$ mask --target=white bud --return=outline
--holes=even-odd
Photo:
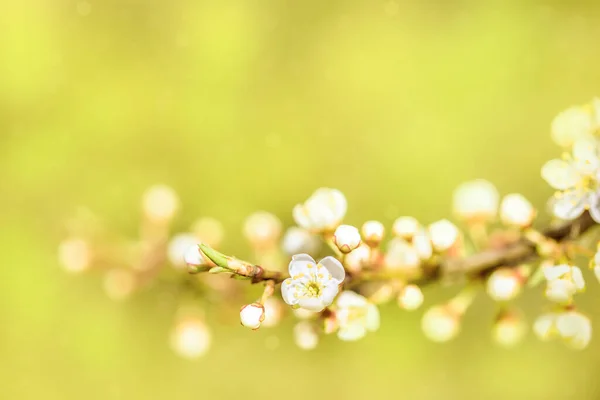
[[[186,233],[182,233],[174,236],[170,241],[168,245],[167,254],[168,258],[170,262],[174,267],[179,269],[186,265],[186,254],[190,248],[195,247],[197,250],[197,245],[198,241],[193,234]]]
[[[243,233],[247,240],[255,247],[269,247],[275,244],[281,235],[282,229],[282,224],[279,218],[273,214],[262,211],[254,213],[247,218],[244,224]]]
[[[543,341],[547,341],[553,338],[556,332],[555,331],[557,313],[548,313],[539,316],[535,321],[533,327],[533,331],[538,338]]]
[[[506,195],[502,200],[500,208],[500,217],[503,223],[507,225],[511,225],[521,227],[527,227],[531,225],[536,215],[536,211],[528,200],[523,196],[517,193]]]
[[[420,224],[417,219],[409,216],[404,216],[396,219],[393,225],[393,232],[395,236],[408,240],[412,239],[412,237],[421,229]]]
[[[186,264],[195,266],[199,266],[206,265],[206,261],[204,257],[199,248],[198,243],[188,248],[184,254],[184,260]]]
[[[413,245],[406,242],[403,239],[395,238],[388,243],[389,248],[384,257],[384,263],[387,268],[392,270],[405,269],[413,269],[419,267],[421,260],[419,254]]]
[[[223,240],[225,233],[222,223],[217,219],[210,217],[204,217],[197,220],[192,226],[192,231],[199,241],[204,243],[213,248],[219,247]]]
[[[265,316],[261,326],[268,327],[273,327],[279,324],[281,320],[283,315],[284,309],[283,303],[278,298],[270,297],[264,302]]]
[[[521,291],[522,285],[522,281],[517,271],[509,268],[499,268],[491,274],[487,281],[487,292],[492,299],[496,301],[508,301],[514,299]]]
[[[492,330],[492,336],[496,343],[497,343],[504,347],[508,348],[513,347],[522,341],[527,331],[527,326],[521,316],[515,313],[504,313],[496,322]]]
[[[362,236],[365,242],[370,246],[375,247],[379,245],[383,239],[385,232],[385,227],[381,222],[372,220],[374,221],[368,221],[364,223],[361,229]]]
[[[72,238],[63,241],[59,246],[58,254],[61,265],[69,272],[77,273],[82,272],[89,268],[91,264],[92,252],[88,243],[88,242],[80,238]]]
[[[265,318],[265,309],[263,305],[259,303],[253,303],[251,304],[245,305],[241,308],[240,313],[240,320],[242,325],[255,330],[259,328],[262,322]]]
[[[334,231],[333,242],[341,252],[345,254],[349,253],[356,249],[361,243],[361,237],[359,231],[356,227],[348,225],[341,225]]]
[[[302,228],[296,227],[290,227],[285,234],[282,241],[282,248],[285,253],[291,256],[298,254],[313,254],[318,253],[321,243],[317,236]]]
[[[210,332],[202,320],[195,318],[186,318],[178,322],[171,333],[170,342],[172,349],[179,355],[185,358],[194,359],[202,356],[208,351],[211,341],[211,337]]]
[[[436,251],[441,252],[450,249],[454,244],[458,238],[459,234],[459,230],[453,223],[446,219],[444,219],[429,225],[428,229],[430,238],[434,248]]]
[[[460,318],[447,307],[448,306],[435,306],[426,311],[422,319],[421,323],[424,334],[431,340],[435,342],[446,342],[456,337],[460,330]]]
[[[119,301],[125,299],[134,291],[136,283],[135,275],[131,271],[123,269],[112,269],[107,272],[104,278],[104,289],[108,297],[113,300]]]
[[[142,204],[144,214],[149,220],[155,223],[167,223],[173,218],[179,207],[179,199],[176,193],[172,188],[165,185],[155,185],[147,190],[143,195]]]
[[[371,253],[371,249],[365,244],[361,244],[360,246],[350,253],[346,255],[344,262],[345,267],[350,271],[354,272],[358,272],[362,270],[364,266],[368,265],[370,259]]]
[[[479,221],[488,221],[496,217],[499,200],[499,195],[497,190],[493,184],[488,181],[481,179],[466,182],[458,186],[454,193],[453,204],[453,208],[457,216],[470,222]]]
[[[410,311],[418,309],[422,305],[424,298],[423,294],[421,290],[418,286],[410,284],[404,287],[401,291],[398,297],[397,301],[400,308]]]
[[[294,336],[294,340],[297,346],[304,350],[310,350],[315,349],[317,345],[319,340],[319,336],[316,330],[314,325],[308,321],[301,321],[294,326],[293,332]]]

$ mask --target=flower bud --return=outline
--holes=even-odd
[[[377,221],[368,221],[363,224],[361,230],[362,236],[366,244],[372,247],[376,247],[380,244],[383,239],[385,232],[385,227],[381,222]]]
[[[245,221],[243,231],[244,235],[254,248],[260,248],[271,247],[279,240],[282,230],[282,223],[276,216],[267,212],[262,211],[251,214]]]
[[[340,225],[335,231],[333,238],[333,242],[342,253],[347,254],[351,252],[357,248],[361,243],[361,237],[359,232],[357,228],[349,225]]]
[[[446,342],[456,337],[460,330],[460,317],[447,306],[443,305],[439,305],[431,308],[424,313],[421,323],[425,336],[435,342]]]
[[[558,333],[568,346],[576,350],[581,350],[588,346],[589,342],[591,341],[592,329],[591,323],[588,317],[576,311],[566,311],[559,314],[556,319],[556,329]]]
[[[459,235],[459,230],[453,223],[446,219],[444,219],[431,224],[428,228],[429,236],[433,245],[434,249],[439,252],[445,251],[451,248],[457,240]]]
[[[145,215],[151,222],[160,224],[167,223],[173,218],[179,207],[179,199],[176,193],[172,188],[165,185],[156,185],[149,188],[144,194],[142,200],[142,207]]]
[[[181,320],[175,326],[171,334],[170,343],[173,350],[182,357],[190,359],[194,359],[200,357],[206,353],[210,347],[211,339],[210,331],[201,319],[189,317]]]
[[[504,347],[508,348],[513,347],[522,341],[527,331],[527,326],[524,322],[522,317],[517,312],[503,312],[496,321],[492,329],[492,336],[495,342]]]
[[[522,284],[522,280],[517,270],[506,268],[499,268],[491,274],[487,281],[487,291],[490,297],[495,301],[508,301],[514,299],[521,292]]]
[[[346,255],[344,262],[345,267],[352,272],[358,272],[362,270],[364,266],[368,265],[370,258],[371,254],[371,250],[366,244],[362,244],[350,253]]]
[[[242,325],[255,330],[259,328],[262,322],[265,318],[265,309],[263,305],[259,303],[253,303],[251,304],[245,305],[241,308],[240,313],[240,320]]]
[[[498,210],[499,196],[498,192],[494,185],[488,181],[481,179],[466,182],[458,186],[454,193],[453,204],[453,208],[456,215],[468,222],[483,222],[491,220],[495,218]]]
[[[388,250],[385,255],[384,260],[385,267],[391,270],[408,269],[414,269],[420,266],[421,260],[419,254],[414,246],[404,241],[403,239],[396,238],[390,241]]]
[[[72,238],[63,241],[60,245],[58,251],[59,261],[65,270],[69,272],[76,273],[82,272],[90,267],[92,258],[92,252],[88,243],[88,242],[80,238]]]
[[[501,203],[500,210],[500,218],[504,224],[516,226],[523,228],[527,227],[531,225],[536,215],[536,211],[528,200],[523,196],[519,194],[509,194],[504,197]]]
[[[219,247],[223,240],[225,233],[222,223],[217,219],[210,217],[204,217],[197,220],[192,227],[192,231],[198,240],[213,248]]]
[[[201,266],[207,264],[207,260],[205,256],[201,252],[198,245],[196,244],[189,247],[186,251],[184,255],[184,260],[186,264],[194,266]]]
[[[398,237],[407,240],[411,240],[414,235],[420,230],[420,223],[415,218],[408,216],[404,216],[396,219],[393,225],[393,234]]]
[[[404,287],[401,291],[397,299],[398,305],[401,308],[410,311],[418,309],[422,305],[424,298],[423,294],[421,290],[418,286],[410,284]]]
[[[294,336],[294,340],[297,346],[304,350],[310,350],[314,349],[317,345],[319,340],[319,336],[313,324],[308,321],[301,321],[294,326],[293,332]]]

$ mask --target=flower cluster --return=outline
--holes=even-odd
[[[575,263],[577,256],[590,256],[590,250],[577,241],[595,222],[600,222],[600,100],[596,99],[589,105],[571,108],[558,115],[551,125],[551,137],[571,153],[560,159],[550,160],[542,167],[541,176],[557,191],[551,201],[552,215],[563,222],[541,232],[533,227],[538,211],[522,194],[511,193],[502,197],[494,185],[482,178],[459,184],[452,197],[455,222],[445,219],[424,223],[411,216],[398,216],[388,229],[382,221],[372,220],[354,225],[345,222],[348,203],[340,189],[321,188],[291,210],[296,226],[286,228],[278,217],[266,211],[253,212],[243,223],[242,232],[252,251],[254,263],[216,251],[225,237],[220,221],[207,217],[201,218],[185,232],[172,234],[169,228],[181,204],[174,190],[164,185],[153,186],[143,195],[141,236],[136,239],[112,238],[94,216],[89,215],[70,227],[72,233],[58,247],[60,262],[68,272],[77,273],[92,269],[104,270],[104,286],[109,298],[120,300],[157,282],[174,287],[180,306],[171,334],[171,348],[182,357],[198,358],[210,348],[211,336],[199,297],[209,297],[211,306],[229,309],[227,302],[247,296],[235,280],[264,285],[261,295],[239,308],[239,323],[250,330],[275,327],[286,315],[297,320],[292,333],[298,347],[307,351],[317,347],[322,335],[335,335],[342,341],[357,341],[380,327],[379,305],[393,301],[404,311],[418,310],[426,300],[422,288],[425,284],[466,282],[464,288],[448,301],[432,305],[422,314],[421,327],[425,335],[434,342],[447,342],[461,332],[461,321],[479,292],[483,290],[499,306],[491,328],[492,339],[501,346],[515,346],[527,332],[526,320],[514,303],[523,289],[544,283],[543,294],[553,309],[534,320],[533,331],[542,341],[558,337],[574,349],[586,348],[591,339],[591,322],[575,305],[576,295],[585,289],[584,273]],[[600,281],[600,245],[589,264]]]

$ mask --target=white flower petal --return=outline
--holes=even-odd
[[[338,283],[344,282],[345,277],[345,271],[343,265],[335,258],[330,256],[321,260],[319,263],[328,270],[334,280],[335,279]]]
[[[320,298],[316,297],[300,297],[298,300],[297,304],[301,307],[307,310],[311,311],[318,312],[322,311],[325,307],[325,306]]]
[[[321,290],[320,297],[323,304],[328,305],[332,304],[339,291],[339,284],[335,281],[331,281],[325,285]]]
[[[598,141],[592,137],[586,137],[576,141],[573,146],[573,154],[575,161],[575,165],[580,172],[586,174],[593,174],[598,168],[600,164],[600,160],[598,156]]]
[[[293,277],[302,273],[306,275],[310,273],[311,265],[314,267],[316,264],[315,260],[307,254],[302,254],[293,256],[288,268],[289,274]]]
[[[571,190],[563,193],[561,197],[556,198],[552,208],[553,208],[553,214],[560,219],[568,220],[572,220],[580,216],[585,210],[587,205],[589,207],[589,199],[586,192],[581,190]]]
[[[597,192],[590,196],[590,198],[589,211],[592,218],[595,222],[600,223],[600,193]]]
[[[575,266],[574,265],[571,269],[571,278],[574,284],[576,289],[579,291],[581,291],[585,289],[585,281],[582,273],[580,268]]]
[[[291,278],[287,278],[281,285],[281,289],[282,295],[283,300],[289,305],[294,305],[298,304],[298,299],[294,295],[295,285],[300,284],[295,282]]]
[[[294,207],[293,212],[293,217],[296,223],[301,227],[305,229],[310,230],[312,226],[312,221],[311,221],[307,212],[304,206],[300,204],[299,204]]]
[[[556,189],[565,190],[573,187],[581,180],[581,176],[571,163],[560,159],[554,159],[549,161],[542,167],[541,174],[543,179],[546,180],[549,185]]]
[[[560,278],[565,275],[571,271],[571,267],[569,265],[563,264],[562,265],[550,266],[543,267],[543,272],[546,279],[546,280],[551,281]]]

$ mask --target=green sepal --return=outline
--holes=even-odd
[[[221,253],[202,243],[198,245],[203,254],[219,267],[228,269],[228,263],[227,256]]]

